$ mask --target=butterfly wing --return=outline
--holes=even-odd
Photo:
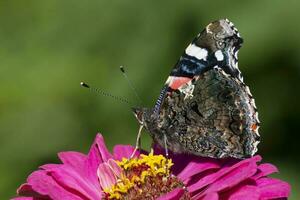
[[[154,108],[154,120],[152,120],[150,131],[155,140],[162,145],[163,141],[162,136],[167,135],[167,147],[175,152],[187,152],[198,155],[220,158],[227,157],[245,158],[253,155],[257,150],[257,145],[259,141],[259,136],[258,132],[259,122],[254,101],[248,87],[244,83],[239,69],[237,56],[242,40],[237,30],[232,23],[227,20],[218,20],[208,25],[193,41],[187,48],[171,72]]]
[[[160,132],[164,132],[167,136],[168,140],[168,147],[175,152],[188,152],[196,155],[214,157],[218,158],[229,157],[243,158],[251,156],[257,151],[257,145],[259,141],[259,136],[258,132],[259,122],[254,101],[248,87],[239,80],[225,73],[223,69],[216,67],[191,80],[188,84],[183,85],[177,90],[172,91],[166,98],[162,106],[160,116],[163,126],[160,127]]]
[[[211,23],[200,33],[197,36],[186,49],[172,70],[164,86],[154,107],[154,113],[158,114],[162,103],[167,94],[167,92],[172,91],[177,89],[191,80],[196,76],[201,74],[208,70],[212,69],[214,66],[218,66],[224,69],[225,72],[241,80],[243,79],[237,65],[238,60],[237,55],[242,42],[240,35],[232,23],[226,19],[222,19]]]

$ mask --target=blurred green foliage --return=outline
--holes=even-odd
[[[1,159],[0,170],[0,199],[7,199],[15,195],[15,191],[19,184],[25,181],[29,173],[44,163],[57,162],[56,152],[71,150],[87,152],[97,131],[103,133],[109,147],[119,143],[134,144],[138,126],[128,106],[109,98],[88,92],[79,86],[79,81],[84,80],[110,93],[124,97],[137,104],[135,97],[117,68],[121,65],[127,66],[128,74],[142,97],[144,106],[153,106],[161,88],[171,69],[185,48],[195,35],[211,21],[221,18],[228,18],[235,23],[245,41],[239,55],[240,59],[239,64],[245,78],[245,82],[249,85],[256,100],[262,124],[260,131],[262,138],[259,152],[266,162],[272,162],[278,166],[281,172],[277,176],[291,183],[293,188],[291,199],[299,199],[299,148],[300,92],[299,88],[300,82],[300,28],[299,24],[300,14],[300,1],[296,0],[208,1],[193,0],[189,1],[136,1],[71,0],[67,1],[55,0],[1,0],[0,5],[0,154]],[[147,149],[151,139],[144,133],[143,144]]]

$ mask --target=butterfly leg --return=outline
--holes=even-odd
[[[130,157],[131,160],[134,156],[137,150],[139,150],[141,146],[141,135],[143,127],[143,126],[142,124],[139,128],[138,135],[137,136],[135,148],[133,152]]]
[[[165,151],[165,155],[168,159],[169,156],[167,144],[167,138],[165,133],[164,136],[164,145]]]

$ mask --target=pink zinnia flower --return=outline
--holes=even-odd
[[[63,164],[47,164],[42,166],[28,177],[27,183],[21,185],[17,192],[20,197],[13,198],[16,200],[89,200],[112,199],[158,199],[162,200],[191,199],[204,199],[208,200],[227,199],[236,200],[241,199],[245,200],[264,199],[274,199],[287,198],[290,192],[290,188],[289,184],[280,180],[268,177],[266,176],[277,171],[276,167],[270,164],[258,164],[261,160],[261,156],[255,156],[251,158],[243,160],[231,159],[217,159],[205,158],[189,155],[170,155],[170,160],[161,155],[159,149],[155,148],[155,155],[151,153],[148,155],[137,152],[133,159],[128,159],[134,150],[133,146],[119,145],[115,146],[112,154],[107,150],[102,136],[98,134],[87,156],[78,152],[62,152],[58,155]]]

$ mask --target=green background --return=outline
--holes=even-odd
[[[260,129],[262,140],[258,152],[264,157],[264,161],[274,163],[281,171],[276,175],[292,184],[292,194],[290,199],[299,199],[299,146],[300,96],[299,92],[300,78],[300,22],[300,0],[262,0],[242,1],[238,0],[216,1],[195,0],[191,1],[136,1],[114,0],[110,1],[96,0],[0,0],[0,7],[0,189],[0,199],[7,199],[15,195],[16,188],[25,181],[27,176],[40,165],[51,162],[58,162],[56,152],[71,150],[86,152],[98,131],[103,134],[110,149],[116,144],[134,144],[138,126],[130,110],[130,106],[101,95],[97,95],[81,88],[78,83],[83,80],[105,91],[125,98],[137,105],[139,104],[119,70],[120,65],[126,66],[128,75],[140,94],[144,106],[152,107],[171,69],[185,48],[197,33],[211,21],[222,18],[228,18],[235,23],[245,41],[239,55],[239,65],[246,82],[255,97],[262,125]],[[146,149],[150,144],[150,138],[144,133],[143,144]]]

